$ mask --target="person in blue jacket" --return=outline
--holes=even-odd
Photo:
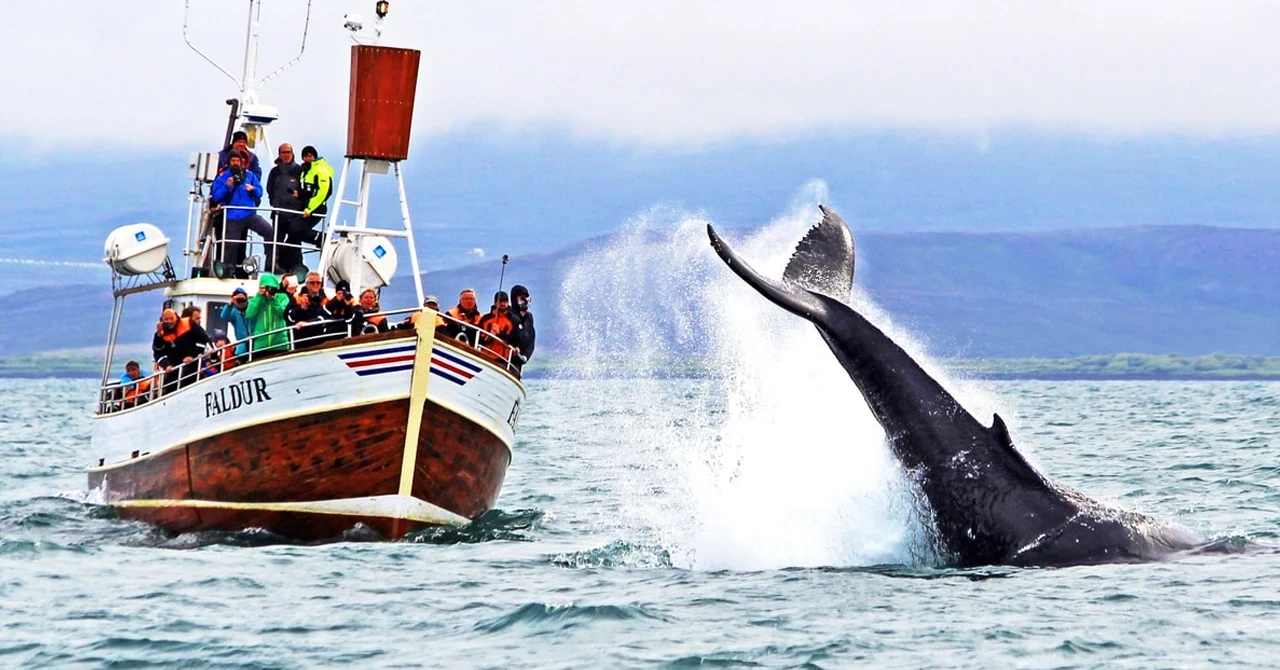
[[[244,288],[238,287],[232,293],[230,302],[221,309],[220,315],[223,320],[231,325],[235,337],[238,342],[234,352],[237,357],[244,356],[248,350],[248,342],[252,332],[252,325],[246,314],[246,310],[248,299],[247,293]]]
[[[247,134],[243,131],[237,131],[233,134],[231,144],[223,149],[219,153],[218,171],[219,175],[228,169],[230,155],[234,152],[238,151],[248,156],[248,161],[245,166],[250,171],[254,173],[261,179],[262,173],[259,160],[256,154],[247,147]]]
[[[222,233],[224,249],[220,259],[224,264],[235,267],[242,265],[245,255],[245,242],[248,230],[256,232],[266,241],[265,268],[273,268],[274,248],[270,243],[274,238],[273,227],[253,209],[259,206],[263,195],[263,188],[257,175],[246,169],[247,157],[243,152],[233,151],[229,159],[229,168],[215,179],[211,188],[211,201],[216,208],[223,210],[219,214],[225,218]]]

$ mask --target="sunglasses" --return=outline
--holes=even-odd
[[[319,285],[322,283],[319,281],[307,281],[306,284],[309,285]]]

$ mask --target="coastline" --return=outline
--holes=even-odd
[[[1121,354],[1055,359],[1036,358],[1018,359],[952,359],[942,361],[946,368],[964,377],[993,380],[1086,381],[1280,381],[1280,357],[1240,356],[1213,354],[1201,356]],[[0,379],[98,379],[101,374],[101,353],[96,351],[69,350],[0,358]],[[661,361],[640,361],[615,365],[607,376],[614,378],[702,378],[715,376],[715,372],[703,358],[673,358]],[[536,357],[525,369],[525,379],[578,379],[600,377],[600,371],[583,369],[563,354]],[[149,357],[149,350],[127,351],[139,360]]]

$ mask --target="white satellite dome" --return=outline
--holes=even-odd
[[[335,240],[327,275],[332,282],[343,280],[363,288],[379,288],[388,285],[396,270],[398,261],[395,248],[386,237],[375,235],[360,235],[358,244],[351,237]]]
[[[147,223],[135,223],[119,227],[108,235],[104,249],[104,261],[116,272],[121,275],[140,275],[157,271],[163,266],[168,256],[168,247],[169,239],[154,225]]]

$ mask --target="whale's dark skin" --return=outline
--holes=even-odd
[[[824,220],[802,239],[780,282],[763,277],[738,257],[708,224],[712,247],[731,269],[770,301],[813,322],[861,393],[886,434],[890,448],[922,492],[934,517],[939,552],[949,564],[961,567],[986,565],[1059,566],[1156,560],[1177,552],[1206,547],[1205,539],[1140,514],[1110,508],[1045,478],[1016,451],[1004,422],[996,415],[990,428],[978,421],[888,336],[835,296],[848,296],[852,285],[854,258],[853,238],[842,218],[823,207]]]

